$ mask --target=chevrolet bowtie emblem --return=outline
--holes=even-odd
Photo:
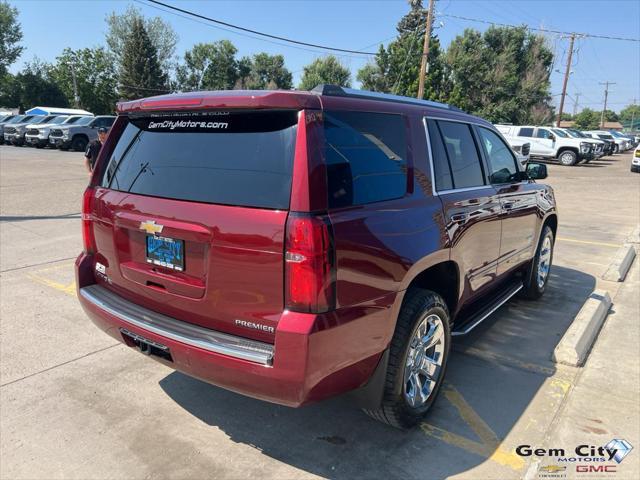
[[[541,471],[549,473],[557,473],[566,470],[566,466],[548,465],[549,466],[544,466],[539,468],[539,471]]]
[[[156,225],[155,221],[151,220],[152,221],[147,221],[141,222],[139,227],[142,231],[143,230],[149,234],[157,234],[161,233],[164,227],[163,225],[157,224]]]

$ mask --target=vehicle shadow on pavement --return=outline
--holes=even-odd
[[[343,397],[296,409],[291,409],[244,397],[175,372],[160,381],[161,388],[181,407],[208,425],[219,428],[233,441],[256,448],[269,457],[312,474],[339,479],[368,478],[444,478],[474,469],[473,477],[520,478],[524,473],[525,461],[512,452],[517,444],[541,441],[554,412],[545,410],[558,401],[552,393],[543,406],[532,407],[532,401],[543,388],[550,388],[545,382],[556,370],[549,356],[584,301],[595,287],[595,278],[570,268],[554,266],[548,290],[541,300],[532,302],[520,299],[510,301],[470,335],[456,342],[449,364],[446,383],[437,402],[424,423],[408,432],[399,431],[368,418]],[[517,422],[528,424],[511,433]],[[501,443],[509,435],[509,442]]]

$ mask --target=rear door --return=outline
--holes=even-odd
[[[427,124],[437,192],[442,202],[447,231],[450,239],[451,257],[458,265],[464,278],[466,300],[470,300],[477,295],[496,278],[497,264],[500,248],[501,222],[501,210],[499,196],[495,188],[487,183],[484,169],[471,125],[455,121],[428,119]]]
[[[128,299],[151,309],[204,327],[265,341],[273,341],[273,331],[283,310],[283,238],[289,204],[298,115],[296,111],[159,113],[119,119],[113,131],[120,136],[116,147],[109,153],[94,206],[97,259],[104,267],[104,276],[97,276],[103,284]],[[247,328],[247,324],[261,325],[259,329]]]
[[[489,170],[489,180],[497,191],[502,208],[502,230],[500,246],[500,255],[498,263],[498,276],[521,264],[532,257],[538,221],[537,212],[537,194],[540,187],[536,184],[529,181],[522,180],[517,160],[509,147],[498,134],[487,128],[478,126],[476,129]]]

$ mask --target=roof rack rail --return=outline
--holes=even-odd
[[[440,108],[455,111],[462,112],[460,108],[443,103],[427,100],[423,100],[414,98],[391,94],[348,88],[330,84],[320,84],[310,91],[325,96],[334,96],[366,99],[400,103]]]

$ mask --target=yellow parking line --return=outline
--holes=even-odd
[[[609,247],[616,248],[620,247],[620,245],[606,242],[602,242],[582,240],[564,237],[557,237],[557,240],[576,243],[593,245],[604,246]]]
[[[525,461],[513,452],[504,448],[496,434],[488,425],[471,407],[457,390],[453,386],[446,384],[443,388],[443,395],[456,409],[463,420],[479,438],[480,442],[465,437],[425,422],[420,425],[424,433],[439,440],[485,458],[501,465],[506,466],[516,471],[521,471],[525,465]]]
[[[547,367],[533,363],[523,361],[518,358],[489,351],[473,347],[465,347],[463,348],[455,348],[455,351],[472,357],[476,357],[489,362],[521,369],[548,376],[553,376],[556,370],[553,368]]]
[[[27,274],[31,279],[37,282],[72,296],[76,296],[76,285],[74,281],[66,285],[35,274]]]

